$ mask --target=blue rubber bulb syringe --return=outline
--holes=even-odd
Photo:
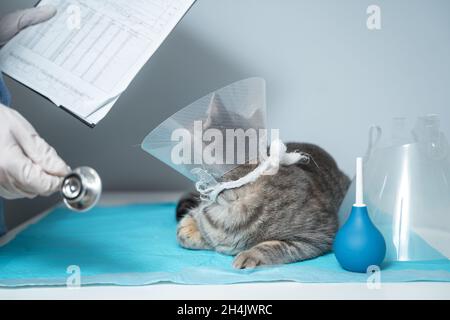
[[[386,254],[386,243],[381,233],[374,225],[369,216],[368,207],[364,204],[363,193],[363,159],[358,157],[357,162],[356,185],[356,201],[353,207],[349,218],[337,234],[333,247],[335,255],[343,269],[353,272],[366,273],[371,266],[380,266],[384,259]]]

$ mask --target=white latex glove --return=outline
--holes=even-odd
[[[62,182],[62,178],[68,174],[70,170],[64,161],[57,155],[56,151],[45,142],[37,133],[30,123],[28,122],[17,112],[0,104],[0,197],[8,199],[16,199],[25,197],[30,199],[39,195],[48,196],[52,194],[58,190]]]
[[[44,22],[52,18],[57,12],[56,8],[52,6],[48,5],[22,10],[9,14],[5,16],[0,19],[0,46],[5,44],[22,30],[30,26]]]

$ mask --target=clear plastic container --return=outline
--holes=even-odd
[[[387,244],[387,261],[419,261],[445,259],[449,258],[450,236],[450,148],[446,138],[440,130],[439,116],[429,115],[418,119],[413,129],[409,129],[406,123],[406,119],[395,118],[391,138],[386,141],[377,143],[370,143],[370,147],[365,160],[364,180],[364,195],[373,221],[383,234]],[[340,223],[345,223],[352,206],[355,184],[353,183],[342,205],[339,213]]]

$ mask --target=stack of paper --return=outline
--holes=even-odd
[[[29,28],[10,41],[0,52],[0,69],[13,78],[46,97],[58,106],[65,109],[88,124],[93,126],[103,119],[139,71],[155,52],[196,0],[75,0],[43,0],[39,5],[51,4],[58,8],[57,16],[45,23]]]

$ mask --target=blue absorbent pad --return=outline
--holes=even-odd
[[[12,241],[0,249],[0,287],[48,286],[65,286],[69,275],[70,266],[77,266],[81,270],[81,285],[119,285],[123,286],[146,285],[164,282],[183,284],[225,284],[257,282],[292,281],[306,283],[324,283],[367,282],[368,275],[351,273],[341,269],[332,253],[313,260],[282,266],[264,267],[253,270],[233,270],[232,265],[233,257],[227,256],[211,251],[193,251],[184,249],[178,246],[176,238],[175,204],[149,204],[114,207],[99,207],[86,214],[75,214],[64,208],[58,208],[39,222],[29,227]],[[438,281],[450,282],[450,260],[426,262],[406,262],[392,263],[384,267],[381,273],[381,281],[386,282]]]

